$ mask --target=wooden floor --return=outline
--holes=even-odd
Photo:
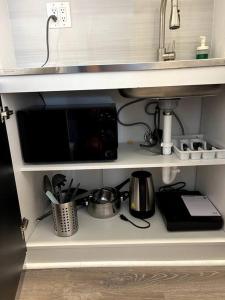
[[[189,268],[185,267],[175,268],[149,268],[108,268],[72,269],[34,270],[26,271],[19,298],[19,300],[112,300],[163,300],[221,300],[225,300],[225,267],[205,268]]]

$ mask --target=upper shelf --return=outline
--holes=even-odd
[[[156,155],[147,150],[140,148],[138,144],[124,144],[119,144],[118,155],[118,160],[111,162],[80,163],[50,164],[24,164],[19,170],[23,172],[40,171],[52,171],[75,170],[80,170],[103,169],[113,169],[154,168],[158,167],[189,166],[219,165],[225,165],[225,159],[215,159],[207,160],[209,159],[191,160],[179,160],[175,154],[167,156],[160,155]]]
[[[173,61],[163,62],[157,62],[133,64],[76,66],[66,67],[35,68],[31,69],[22,69],[0,70],[0,93],[10,93],[48,91],[90,90],[103,89],[114,89],[133,88],[150,87],[173,86],[198,85],[219,84],[225,84],[225,59],[210,59],[206,60]]]

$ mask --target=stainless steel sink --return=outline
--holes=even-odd
[[[217,84],[219,85],[208,85],[186,86],[182,86],[160,87],[139,88],[135,88],[125,89],[120,90],[121,95],[128,98],[180,98],[194,96],[213,96],[217,95],[223,91],[224,91],[225,87],[224,85]]]

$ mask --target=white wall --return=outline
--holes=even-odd
[[[204,99],[202,105],[202,119],[201,123],[202,133],[206,134],[209,139],[213,139],[216,143],[224,147],[225,147],[225,137],[224,133],[225,123],[225,95],[224,93],[216,97],[212,97]]]
[[[201,132],[205,134],[208,138],[225,147],[225,136],[224,132],[225,124],[225,94],[219,96],[206,99],[203,100],[202,113]],[[209,166],[205,167],[197,167],[197,188],[203,193],[209,196],[209,197],[224,216],[225,216],[225,166]]]
[[[131,63],[147,61],[155,61],[157,51],[159,35],[159,14],[160,0],[84,0],[71,0],[72,24],[72,28],[62,29],[52,29],[50,33],[50,38],[51,52],[49,65],[77,65],[119,63]],[[45,42],[46,8],[46,4],[50,0],[8,0],[13,30],[13,38],[15,47],[17,62],[17,66],[22,67],[33,66],[38,67],[45,61],[46,51]],[[214,0],[180,0],[181,18],[181,29],[174,32],[167,30],[167,37],[166,44],[170,43],[174,39],[176,40],[177,56],[178,59],[191,59],[195,57],[196,46],[199,42],[199,35],[206,35],[208,40],[211,41],[211,32]],[[170,11],[170,1],[168,1],[168,16]]]
[[[225,24],[225,20],[224,16],[225,10],[225,1],[223,0],[215,0],[214,15],[213,22],[212,41],[212,55],[215,57],[225,57],[225,30],[224,32]]]
[[[14,67],[16,62],[15,58],[15,54],[13,41],[12,38],[13,38],[12,33],[11,22],[9,16],[9,12],[7,0],[1,0],[0,3],[0,39],[1,43],[0,52],[0,68],[9,68]]]
[[[223,216],[225,220],[225,166],[206,166],[204,167],[199,167],[197,168],[197,172],[196,189],[200,191],[202,193],[208,196],[209,198],[220,212]]]

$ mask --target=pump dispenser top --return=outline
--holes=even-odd
[[[200,36],[201,45],[198,48],[197,46],[196,59],[208,59],[209,49],[209,48],[206,44],[206,36]]]

